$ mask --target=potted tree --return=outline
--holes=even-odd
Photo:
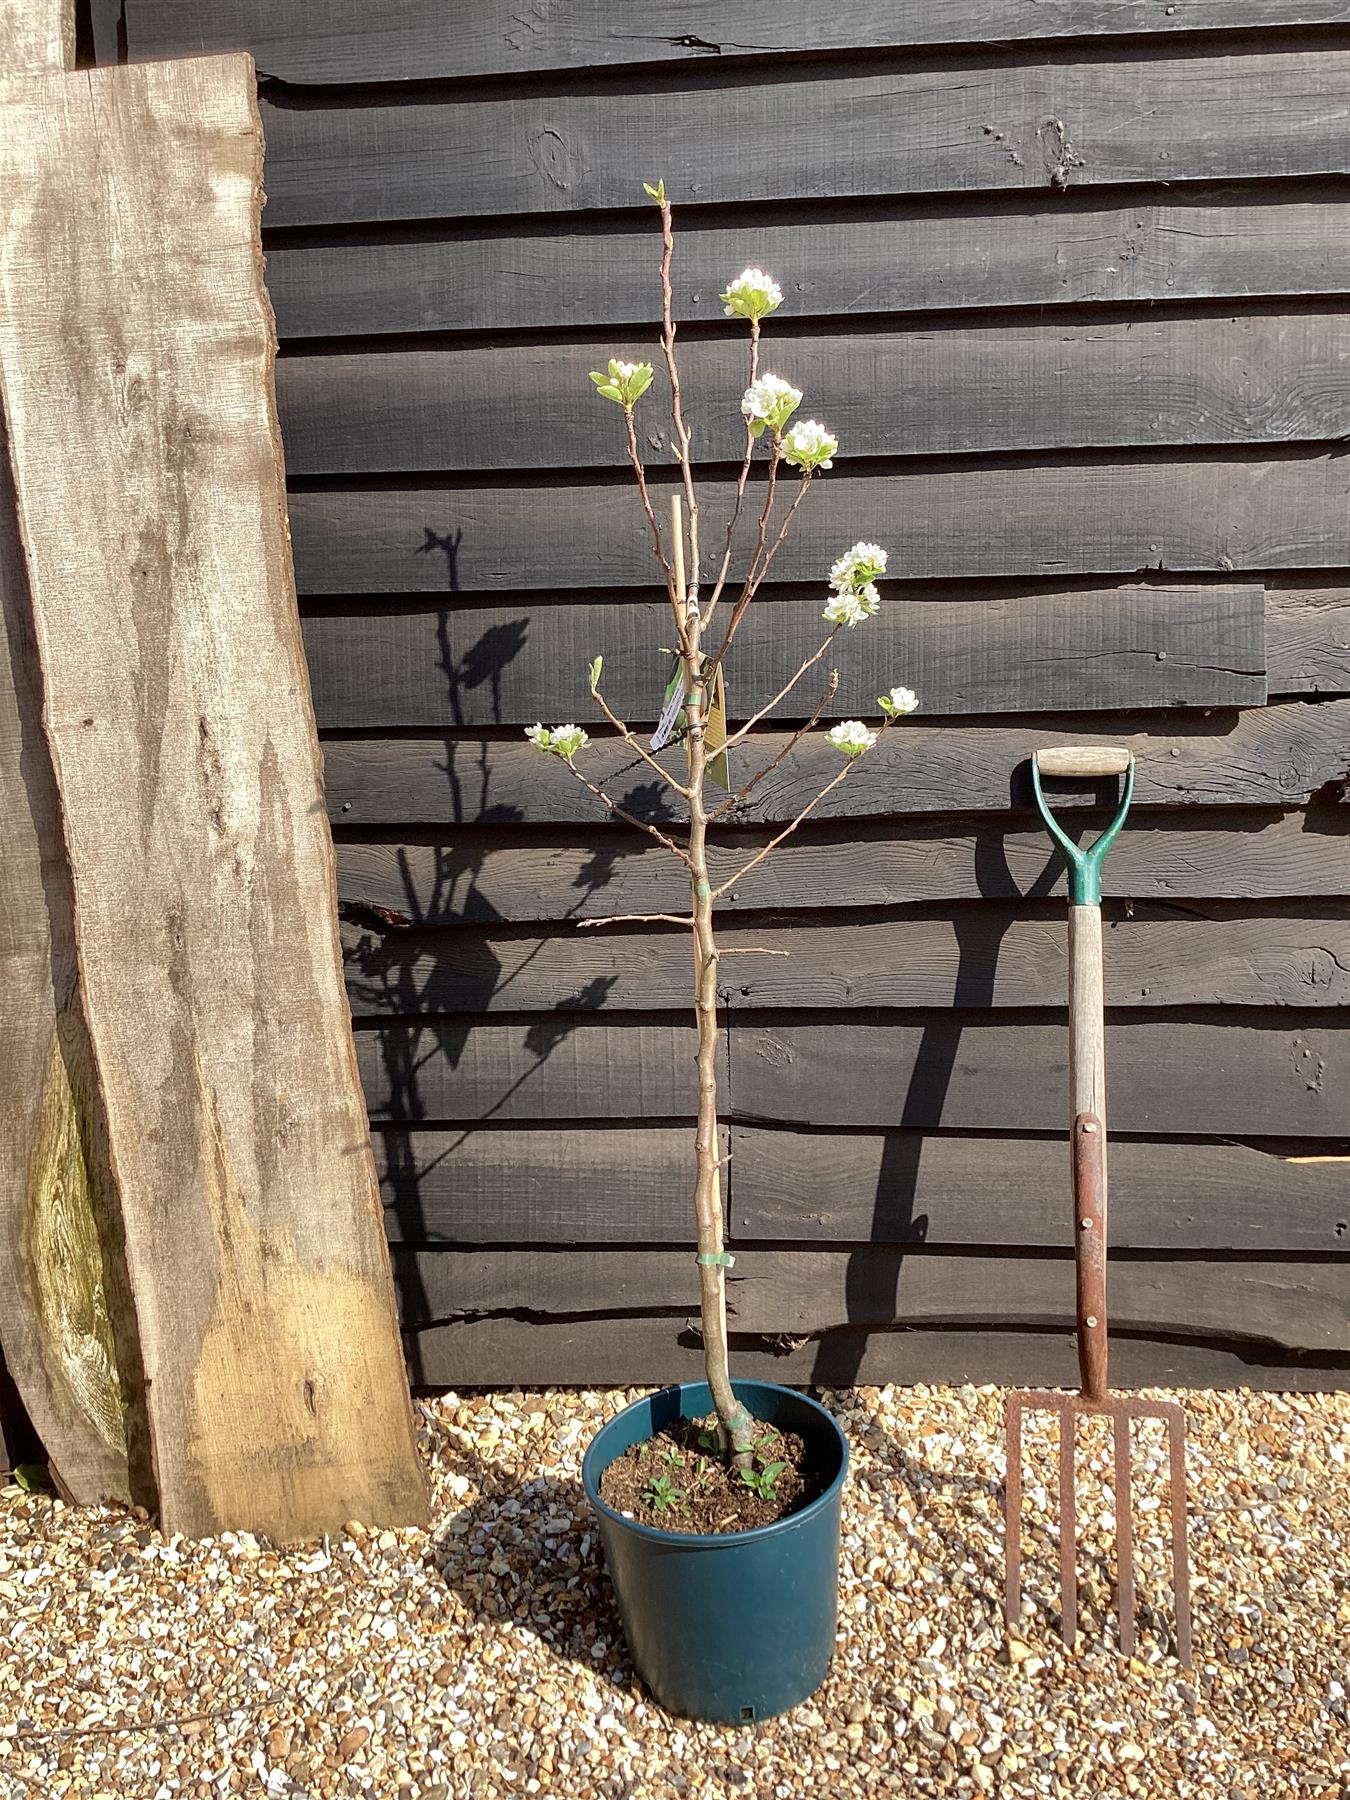
[[[615,360],[590,376],[600,397],[620,408],[630,462],[657,569],[669,601],[675,663],[658,732],[645,744],[608,703],[600,654],[589,665],[590,696],[612,730],[676,798],[684,829],[666,830],[619,805],[584,769],[588,733],[578,725],[532,726],[526,735],[540,752],[557,758],[615,819],[652,836],[685,867],[691,896],[688,914],[644,915],[692,934],[692,1000],[697,1027],[697,1118],[692,1159],[705,1381],[674,1386],[629,1407],[603,1427],[589,1447],[583,1470],[635,1665],[663,1705],[686,1716],[729,1722],[770,1716],[807,1697],[824,1677],[834,1648],[840,1501],[847,1465],[847,1440],[828,1412],[801,1393],[771,1383],[732,1380],[728,1353],[726,1276],[735,1259],[726,1251],[721,1191],[718,1086],[719,1010],[717,904],[803,822],[898,718],[916,709],[914,694],[900,685],[879,697],[876,726],[853,718],[825,733],[842,758],[837,772],[766,845],[728,874],[709,865],[709,833],[818,725],[839,684],[831,669],[780,751],[733,790],[728,757],[821,666],[838,636],[876,615],[887,552],[869,541],[844,549],[828,572],[820,640],[782,687],[733,731],[727,726],[724,663],[800,508],[839,450],[838,440],[822,423],[795,418],[803,396],[789,381],[760,367],[761,327],[783,300],[776,281],[749,267],[721,294],[726,314],[748,324],[748,379],[740,405],[745,442],[729,518],[713,557],[707,557],[676,353],[671,280],[673,221],[663,182],[644,188],[660,210],[662,349],[680,477],[667,523],[658,516],[641,455],[634,415],[655,378],[652,363]],[[741,519],[748,521],[749,559],[732,579]],[[766,466],[758,505],[746,506],[756,454]],[[677,759],[657,757],[672,742],[683,752]]]

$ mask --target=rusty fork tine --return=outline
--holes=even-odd
[[[1185,1479],[1185,1417],[1180,1407],[1169,1406],[1167,1418],[1169,1449],[1169,1492],[1172,1534],[1172,1564],[1178,1659],[1189,1670],[1192,1660],[1191,1627]]]
[[[1005,1621],[1010,1626],[1021,1626],[1021,1579],[1020,1574],[1022,1475],[1022,1409],[1020,1399],[1016,1394],[1009,1394],[1005,1408],[1006,1432],[1005,1522]]]
[[[1063,1641],[1070,1650],[1074,1648],[1077,1632],[1077,1598],[1076,1559],[1077,1541],[1075,1488],[1076,1416],[1067,1409],[1060,1412],[1059,1479],[1061,1523],[1061,1604]]]
[[[1131,1414],[1123,1409],[1113,1418],[1117,1541],[1117,1603],[1119,1634],[1122,1653],[1128,1657],[1134,1653],[1135,1641],[1132,1496],[1131,1479]]]

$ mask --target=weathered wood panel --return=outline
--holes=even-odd
[[[0,1122],[0,1415],[17,1392],[66,1493],[84,1504],[111,1498],[153,1504],[155,1494],[139,1390],[135,1319],[126,1283],[97,1095],[91,1077],[78,992],[71,895],[55,780],[41,722],[42,685],[5,428],[0,417],[0,1066],[5,1072]],[[65,0],[8,1],[0,7],[0,74],[54,73],[74,64],[74,7]]]
[[[829,706],[828,717],[851,716],[902,678],[921,695],[925,716],[1185,706],[1259,706],[1267,698],[1265,593],[1260,586],[1120,587],[985,600],[908,598],[907,590],[889,585],[889,602],[864,632],[838,632],[833,650],[846,682]],[[605,698],[628,721],[656,721],[667,674],[658,647],[671,637],[669,604],[664,599],[612,603],[391,613],[347,610],[306,617],[304,639],[320,728],[525,724],[556,708],[582,645],[605,655]],[[728,707],[740,719],[781,689],[830,630],[822,621],[823,588],[807,601],[765,596],[748,612],[727,665]],[[783,717],[808,716],[825,682],[806,680],[781,710]]]
[[[902,1130],[882,1134],[808,1133],[734,1125],[730,1131],[728,1228],[731,1240],[1028,1247],[1065,1245],[1071,1238],[1064,1138],[941,1136]],[[393,1241],[413,1244],[676,1243],[690,1240],[691,1141],[686,1127],[590,1127],[567,1130],[517,1128],[379,1133],[377,1144],[387,1231]],[[1114,1248],[1259,1252],[1267,1256],[1343,1252],[1350,1248],[1350,1203],[1343,1166],[1304,1165],[1239,1144],[1169,1143],[1118,1137],[1112,1143],[1111,1241]]]
[[[734,1105],[737,1118],[825,1128],[910,1126],[1037,1130],[1062,1128],[1067,1078],[1067,1027],[1056,1023],[970,1029],[971,1014],[936,1014],[921,1026],[860,1018],[837,1024],[804,1019],[734,1024]],[[1350,1036],[1334,1013],[1284,1026],[1224,1017],[1172,1023],[1112,1014],[1106,1034],[1112,1129],[1140,1134],[1343,1136],[1350,1108]]]
[[[1350,51],[1331,46],[1257,54],[1034,59],[972,56],[967,66],[928,68],[817,63],[805,80],[789,65],[687,74],[657,83],[562,82],[511,93],[421,90],[353,108],[285,93],[261,98],[268,150],[269,223],[280,225],[576,211],[641,205],[643,181],[663,176],[674,204],[1031,189],[1048,196],[1063,186],[1345,173],[1350,155]],[[803,130],[802,120],[827,118],[829,133]]]
[[[687,1126],[612,1126],[485,1129],[430,1132],[379,1131],[374,1139],[388,1236],[392,1242],[427,1243],[449,1239],[464,1242],[679,1242],[691,1231],[693,1174],[692,1134]]]
[[[984,1010],[876,1017],[832,1028],[816,1022],[732,1017],[729,1110],[739,1122],[774,1121],[818,1127],[912,1128],[975,1131],[1063,1131],[1067,1074],[1067,1031],[1063,1018],[1023,1018],[1004,1023]],[[557,1013],[522,1022],[406,1021],[356,1031],[358,1061],[372,1117],[403,1124],[692,1118],[694,1103],[694,1030],[675,1020],[610,1020],[582,1013]],[[1106,1028],[1114,1131],[1147,1135],[1278,1136],[1343,1139],[1350,1114],[1350,1034],[1333,1011],[1298,1016],[1246,1013],[1235,1021],[1213,1010],[1199,1019],[1113,1015]]]
[[[720,931],[720,988],[740,1004],[766,1008],[1054,1007],[1068,1003],[1064,908],[1039,904],[1030,918],[997,901],[945,909],[907,910],[884,919],[811,915],[789,926],[756,920],[729,922]],[[348,992],[354,1016],[578,1010],[686,1010],[690,1004],[690,934],[674,926],[482,932],[470,927],[451,932],[350,925],[343,930]],[[1191,902],[1179,918],[1173,905],[1110,902],[1107,907],[1106,1004],[1119,1007],[1267,1006],[1336,1007],[1350,1006],[1350,902],[1321,901],[1312,916],[1263,903]]]
[[[1062,1135],[1051,1139],[928,1136],[910,1131],[869,1134],[792,1132],[735,1126],[730,1137],[735,1162],[729,1223],[733,1238],[947,1244],[1064,1245],[1072,1236]],[[1350,1201],[1343,1167],[1304,1165],[1236,1143],[1162,1143],[1116,1136],[1112,1143],[1110,1237],[1113,1248],[1164,1250],[1235,1250],[1268,1254],[1342,1252],[1350,1248]],[[439,1169],[429,1166],[427,1199],[437,1194]],[[491,1217],[491,1200],[484,1194],[481,1216]],[[443,1207],[452,1203],[447,1179]]]
[[[920,463],[885,474],[832,474],[822,479],[774,565],[779,580],[819,580],[841,548],[862,536],[886,543],[893,568],[911,579],[1130,574],[1156,568],[1179,572],[1339,568],[1350,562],[1350,456],[1307,448],[1260,459],[1209,454],[1124,460],[1093,455],[1070,460]],[[289,496],[299,586],[306,594],[518,592],[532,586],[566,588],[637,584],[652,579],[650,543],[629,482],[612,480],[298,490]],[[705,485],[708,542],[715,542],[731,489],[727,482]],[[664,506],[669,470],[655,471],[653,489]]]
[[[760,1335],[812,1333],[847,1325],[937,1326],[964,1323],[984,1327],[1047,1330],[1072,1324],[1076,1307],[1072,1255],[961,1254],[871,1247],[859,1251],[740,1249],[727,1283],[728,1324],[733,1331]],[[1350,1356],[1350,1257],[1295,1261],[1174,1259],[1131,1256],[1110,1259],[1110,1319],[1119,1330],[1272,1344],[1282,1349]],[[394,1249],[393,1257],[405,1328],[488,1313],[607,1314],[685,1307],[697,1314],[698,1290],[693,1250],[585,1250],[516,1247],[509,1250]]]
[[[457,831],[436,843],[341,842],[337,847],[338,897],[357,923],[389,913],[393,924],[525,923],[677,910],[687,898],[687,872],[659,845],[620,845],[616,832],[602,826],[557,836],[487,831]],[[951,899],[1002,899],[1067,892],[1062,859],[1044,834],[1004,817],[966,824],[808,826],[783,844],[722,902],[728,911],[866,907]],[[1144,899],[1277,899],[1350,894],[1350,820],[1344,808],[1326,807],[1311,818],[1299,812],[1137,814],[1111,852],[1108,882],[1113,893]],[[738,833],[711,853],[714,880],[729,875],[767,841],[768,831]],[[837,879],[846,860],[848,882]]]
[[[1169,6],[1158,0],[1059,0],[1030,7],[1015,0],[912,0],[880,9],[872,0],[815,0],[768,14],[756,0],[688,0],[674,21],[665,0],[591,0],[524,13],[508,0],[487,0],[456,15],[452,30],[440,0],[407,0],[396,9],[372,7],[357,0],[329,0],[319,13],[303,0],[215,0],[208,11],[176,0],[126,0],[121,9],[131,56],[138,60],[190,51],[249,49],[266,74],[297,84],[393,82],[668,62],[698,62],[713,56],[759,57],[787,52],[917,47],[1143,33],[1175,34],[1239,27],[1243,30],[1350,22],[1343,0],[1184,0]]]
[[[335,823],[352,825],[433,824],[595,824],[600,805],[560,766],[541,767],[538,753],[525,742],[443,734],[422,737],[329,739],[325,745],[328,808]],[[1327,784],[1344,782],[1350,763],[1350,701],[1335,700],[1188,719],[1180,732],[1172,714],[1093,717],[1091,735],[1127,744],[1137,758],[1137,806],[1298,806]],[[915,717],[894,730],[820,806],[817,817],[858,819],[1031,807],[1028,755],[1037,746],[1080,742],[1083,726],[1055,718],[1008,726],[934,727]],[[837,753],[815,733],[754,791],[736,817],[745,822],[787,822],[837,769]],[[670,819],[670,795],[616,739],[597,739],[585,752],[586,772],[631,811],[645,818]],[[756,734],[742,765],[750,772],[783,747],[782,733]],[[615,844],[636,846],[639,834],[626,827],[614,831]],[[1091,798],[1065,793],[1068,810]]]
[[[998,323],[822,335],[794,332],[792,318],[774,321],[764,364],[803,391],[805,413],[823,409],[851,457],[1327,440],[1343,433],[1350,396],[1350,319],[1341,308],[1158,318],[1129,313],[1079,325],[1005,318]],[[640,361],[652,353],[650,326],[641,340],[386,351],[287,357],[278,366],[278,399],[288,468],[294,476],[628,466],[619,417],[598,401],[586,374],[613,355]],[[746,344],[731,332],[683,346],[680,377],[688,402],[698,407],[700,449],[708,458],[737,458],[745,441],[739,402],[748,377]],[[654,460],[672,461],[669,424],[650,400],[639,414]]]
[[[553,1321],[490,1319],[432,1327],[406,1334],[413,1382],[428,1387],[567,1385],[605,1387],[702,1379],[702,1353],[698,1337],[676,1318]],[[796,1385],[960,1383],[1075,1388],[1078,1380],[1074,1334],[975,1330],[841,1330],[800,1345],[796,1337],[733,1339],[732,1372],[739,1376]],[[1293,1356],[1249,1344],[1164,1341],[1117,1332],[1111,1341],[1112,1386],[1251,1388],[1312,1392],[1345,1387],[1350,1358]]]
[[[523,1023],[475,1024],[472,1018],[398,1022],[355,1032],[358,1065],[371,1118],[407,1123],[425,1120],[481,1121],[692,1118],[696,1108],[694,1028],[671,1019],[610,1025],[580,1014],[558,1013]]]
[[[259,255],[258,200],[262,155],[251,62],[244,56],[5,83],[0,172],[10,200],[0,250],[0,360],[45,688],[45,713],[76,894],[75,933],[96,1077],[106,1114],[139,1321],[153,1454],[164,1528],[199,1534],[244,1525],[283,1538],[315,1532],[354,1514],[415,1522],[426,1504],[415,1456],[336,945],[332,856],[319,805],[320,770],[289,567],[271,377],[273,342]]]
[[[721,289],[748,260],[790,279],[789,313],[783,319],[958,309],[1343,293],[1350,290],[1350,200],[1316,183],[1300,193],[1238,190],[1231,195],[1140,194],[1128,205],[1104,204],[1089,193],[1058,196],[1050,207],[1005,198],[948,200],[935,212],[926,203],[880,202],[832,216],[761,206],[733,224],[685,213],[671,282],[678,320],[722,320]],[[341,233],[341,242],[277,232],[268,240],[267,277],[282,337],[305,338],[441,331],[649,325],[653,319],[654,237],[651,222],[534,219],[514,219],[509,226],[445,225]]]
[[[1302,692],[1336,693],[1350,691],[1350,588],[1328,576],[1313,578],[1275,574],[1267,585],[1266,602],[1268,689],[1271,694]]]

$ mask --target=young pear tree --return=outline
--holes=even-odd
[[[832,563],[822,620],[828,629],[783,687],[727,734],[722,665],[807,495],[840,450],[836,436],[815,419],[793,420],[804,396],[789,380],[760,370],[761,325],[783,302],[780,284],[758,268],[746,268],[721,295],[726,316],[748,323],[748,380],[740,403],[745,442],[731,510],[705,598],[701,514],[675,345],[671,276],[674,241],[671,208],[662,182],[644,189],[659,207],[661,232],[662,349],[680,480],[667,528],[657,517],[639,447],[634,412],[655,379],[652,363],[614,359],[590,377],[599,395],[622,410],[627,449],[656,564],[670,604],[677,660],[671,695],[657,734],[645,745],[608,703],[601,682],[603,658],[597,654],[588,671],[591,699],[621,740],[677,797],[685,828],[678,836],[630,813],[588,776],[578,761],[591,739],[576,723],[531,727],[525,735],[539,751],[555,756],[615,819],[649,834],[685,866],[690,884],[689,914],[630,915],[588,922],[601,925],[640,918],[688,929],[693,938],[693,996],[697,1035],[697,1111],[694,1194],[704,1359],[724,1449],[736,1467],[750,1468],[755,1424],[734,1391],[729,1373],[725,1275],[735,1260],[725,1249],[718,1132],[719,960],[716,905],[803,823],[876,744],[880,733],[919,705],[913,691],[898,685],[879,697],[876,727],[854,718],[834,725],[824,735],[844,760],[835,775],[802,806],[790,823],[731,874],[714,882],[709,863],[709,829],[732,814],[817,725],[839,686],[838,670],[831,670],[806,719],[743,785],[721,797],[729,782],[725,752],[754,743],[753,733],[825,658],[838,636],[875,616],[881,604],[877,583],[887,570],[887,553],[878,543],[857,542]],[[758,452],[766,467],[762,499],[742,574],[731,579],[751,470]],[[655,752],[681,738],[685,751],[685,780],[657,760]]]

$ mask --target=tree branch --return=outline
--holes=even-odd
[[[733,512],[727,528],[722,562],[704,616],[705,625],[710,621],[725,586],[731,559],[734,535],[742,509],[756,440],[751,429],[751,421],[746,419],[746,446],[736,490]],[[750,320],[751,329],[749,375],[748,386],[753,386],[758,375],[760,320],[755,317]]]
[[[728,750],[744,740],[754,726],[768,716],[791,691],[806,672],[823,657],[840,628],[836,625],[832,627],[817,650],[803,662],[796,672],[779,692],[762,708],[744,723],[726,742],[724,748]],[[834,690],[833,686],[827,693],[826,700]],[[820,709],[816,708],[818,718]]]
[[[616,817],[633,826],[648,833],[674,854],[688,867],[692,868],[691,859],[684,849],[672,839],[656,827],[638,818],[616,803],[598,786],[582,774],[572,761],[564,758],[566,765],[578,781]]]
[[[835,776],[816,795],[788,826],[774,838],[732,876],[713,891],[712,898],[714,902],[725,895],[736,883],[743,879],[804,822],[824,797],[847,777],[858,758],[849,758]]]
[[[649,765],[666,784],[687,799],[690,790],[670,774],[639,741],[626,724],[611,710],[598,685],[591,689],[593,697],[609,722],[617,729],[624,743]]]
[[[659,524],[652,504],[637,440],[632,407],[625,407],[624,412],[628,453],[635,475],[640,498],[653,540],[654,553],[663,572],[677,630],[683,642],[683,623],[676,600],[674,572],[665,549]]]
[[[796,746],[816,725],[826,705],[837,690],[838,682],[837,672],[832,672],[831,677],[811,716],[796,732],[792,734],[778,754],[715,811],[710,817],[715,820],[742,803],[755,786],[785,760]]]
[[[673,254],[673,229],[670,203],[664,197],[660,202],[663,249],[661,262],[662,304],[662,343],[671,389],[672,422],[675,428],[677,451],[689,516],[690,561],[693,587],[697,589],[700,573],[699,517],[690,456],[690,434],[684,419],[678,368],[675,353],[676,328],[673,315],[673,298],[670,273]]]
[[[580,920],[576,922],[578,930],[624,923],[639,922],[664,922],[688,928],[693,927],[694,921],[691,916],[680,916],[661,913],[614,915],[601,918]]]

